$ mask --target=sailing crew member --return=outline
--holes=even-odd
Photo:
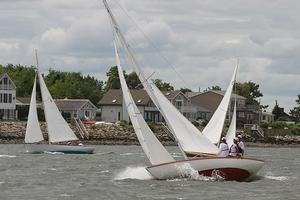
[[[238,146],[238,138],[234,138],[233,140],[233,144],[231,146],[229,150],[229,157],[234,157],[238,156],[239,151]]]
[[[244,142],[242,140],[242,135],[238,135],[238,145],[239,153],[242,157],[244,155],[245,147]]]
[[[227,157],[229,154],[229,149],[228,145],[226,141],[226,138],[224,137],[222,137],[221,142],[219,146],[219,150],[217,156],[220,157]]]

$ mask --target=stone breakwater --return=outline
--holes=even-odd
[[[81,141],[86,144],[128,145],[135,145],[139,144],[136,136],[132,127],[130,126],[118,124],[94,124],[84,125],[86,129],[89,134],[89,136],[82,139],[80,134],[77,128],[71,123],[70,126],[74,132]],[[0,122],[0,143],[24,143],[24,139],[26,130],[26,122]],[[263,138],[258,140],[254,138],[249,135],[243,135],[247,143],[252,146],[260,146],[264,147],[273,146],[286,146],[284,145],[293,146],[300,146],[300,136],[272,136]],[[165,145],[175,145],[174,141],[161,129],[157,129],[155,133],[159,140]],[[47,141],[47,128],[45,123],[41,123],[41,128],[45,138]]]
[[[83,143],[90,144],[105,144],[109,145],[118,144],[122,145],[131,144],[139,144],[135,133],[133,129],[129,126],[125,126],[118,124],[99,124],[95,125],[95,124],[84,125],[88,133],[88,136],[81,137],[80,133],[75,125],[69,124],[71,128],[77,136]],[[26,130],[26,122],[0,122],[0,143],[24,143],[25,134]],[[166,145],[173,145],[175,144],[171,138],[165,133],[160,131],[161,132],[155,133],[159,140]],[[42,132],[46,141],[48,137],[47,132],[47,128],[45,123],[40,123]]]

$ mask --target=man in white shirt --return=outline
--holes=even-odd
[[[240,135],[238,135],[238,147],[240,152],[239,152],[243,157],[245,149],[245,145],[243,141],[242,140],[242,136]]]
[[[229,150],[228,145],[226,141],[226,138],[224,137],[222,137],[221,142],[219,146],[219,150],[217,156],[220,157],[227,157],[229,153]]]
[[[231,146],[229,151],[229,155],[230,157],[234,157],[238,156],[239,151],[238,146],[237,142],[238,144],[238,138],[234,138],[233,140],[233,144]]]

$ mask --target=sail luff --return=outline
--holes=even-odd
[[[210,120],[202,132],[212,143],[217,144],[218,144],[219,141],[221,136],[225,120],[231,97],[232,91],[235,81],[238,65],[236,65],[232,78],[223,98],[215,112]]]
[[[118,54],[117,49],[115,42],[114,43],[116,62],[120,81],[124,100],[133,126],[138,139],[144,151],[152,165],[158,164],[166,162],[170,162],[174,161],[173,157],[171,156],[158,140],[145,121],[142,115],[137,107],[134,102],[126,83]]]
[[[121,32],[119,27],[105,0],[103,0],[104,4],[109,15],[114,28],[117,35],[127,55],[130,59],[133,64],[133,68],[151,99],[161,113],[164,117],[172,133],[177,140],[179,146],[182,151],[189,152],[194,152],[205,153],[216,154],[218,150],[209,140],[202,135],[200,131],[179,112],[174,106],[161,92],[155,85],[152,81],[148,81],[145,77],[137,61],[125,39],[125,38]]]
[[[40,128],[39,122],[38,119],[36,103],[36,74],[34,80],[34,81],[31,98],[28,117],[26,128],[25,139],[25,143],[34,143],[39,142],[44,140],[42,132]]]

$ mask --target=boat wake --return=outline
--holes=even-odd
[[[213,181],[223,181],[224,179],[222,175],[218,170],[214,170],[211,177],[205,176],[202,175],[198,173],[198,171],[191,167],[192,166],[188,163],[185,163],[185,164],[178,166],[178,170],[180,171],[181,175],[179,178],[173,179],[169,179],[169,181],[172,180],[177,180],[175,181],[184,180],[188,180]]]
[[[288,177],[284,176],[275,176],[265,175],[267,176],[262,176],[265,178],[278,181],[283,181],[288,180]]]
[[[13,158],[17,156],[14,155],[0,155],[0,158]]]
[[[120,172],[115,176],[114,180],[134,179],[143,180],[149,180],[154,179],[151,175],[146,169],[145,166],[139,166],[137,167],[128,167],[124,170]]]

